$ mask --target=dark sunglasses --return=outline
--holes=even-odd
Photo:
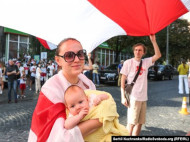
[[[85,60],[86,52],[86,50],[79,50],[75,55],[75,53],[71,51],[67,52],[62,56],[60,55],[56,55],[60,57],[61,57],[67,62],[73,62],[75,60],[75,56],[76,56],[80,59],[78,60]]]

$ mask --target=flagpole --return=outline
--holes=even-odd
[[[167,35],[166,48],[166,64],[169,64],[169,54],[168,56],[169,52],[169,24],[167,27]]]

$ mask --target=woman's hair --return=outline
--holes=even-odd
[[[80,43],[77,39],[73,38],[67,38],[63,40],[59,43],[55,52],[55,56],[59,55],[61,45],[70,40],[72,40],[76,41]]]
[[[135,47],[140,46],[142,46],[144,51],[144,56],[147,52],[147,48],[144,44],[140,43],[138,43],[132,46],[132,48],[133,52],[135,49]]]

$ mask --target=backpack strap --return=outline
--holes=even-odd
[[[135,76],[132,83],[131,82],[132,87],[135,83],[139,75],[141,67],[142,67],[142,60],[141,58],[141,62],[140,62],[138,71]]]

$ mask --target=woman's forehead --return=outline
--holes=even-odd
[[[67,41],[61,45],[61,51],[65,52],[69,51],[73,51],[74,52],[82,49],[82,46],[78,41],[74,40],[69,40]]]

